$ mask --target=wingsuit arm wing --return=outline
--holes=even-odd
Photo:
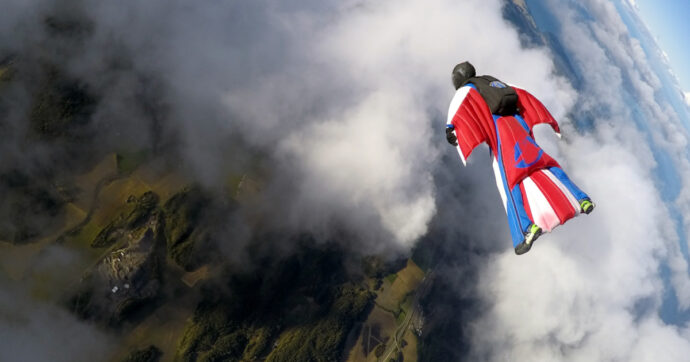
[[[518,103],[519,113],[526,122],[531,134],[533,126],[543,123],[550,125],[559,137],[561,136],[559,126],[557,122],[543,104],[534,96],[525,90],[513,86],[518,96]]]
[[[477,90],[470,86],[464,86],[458,89],[451,102],[449,109],[447,123],[447,127],[453,128],[456,135],[458,144],[457,148],[463,163],[466,164],[466,160],[475,148],[480,144],[484,142],[495,142],[496,135],[493,131],[493,118],[488,106]]]

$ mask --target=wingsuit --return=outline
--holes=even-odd
[[[534,139],[532,127],[542,123],[550,125],[560,138],[560,130],[556,121],[541,102],[525,90],[506,84],[491,76],[477,76],[474,67],[467,61],[453,68],[452,78],[456,91],[449,108],[446,132],[448,142],[457,147],[463,165],[476,146],[487,142],[491,151],[496,183],[504,205],[516,254],[520,255],[529,251],[535,240],[544,232],[548,232],[581,213],[589,214],[595,206],[587,195],[573,183],[555,160],[540,148]]]

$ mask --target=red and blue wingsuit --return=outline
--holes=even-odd
[[[504,203],[514,247],[517,254],[528,252],[533,242],[543,231],[548,232],[583,212],[590,213],[594,206],[588,196],[573,183],[555,160],[540,148],[534,139],[532,129],[536,124],[547,123],[560,137],[560,130],[556,121],[541,102],[525,90],[505,84],[495,78],[488,76],[475,77],[473,67],[466,62],[458,65],[453,72],[453,81],[457,90],[450,104],[446,131],[449,142],[456,145],[463,164],[475,148],[482,143],[487,143],[491,151],[497,187]]]

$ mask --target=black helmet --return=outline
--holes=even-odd
[[[474,77],[476,74],[475,68],[469,62],[465,61],[465,62],[459,64],[455,66],[452,72],[452,81],[454,86],[456,90],[460,88],[468,79]]]

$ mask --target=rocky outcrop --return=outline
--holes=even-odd
[[[163,217],[154,204],[146,207],[146,218],[142,218],[143,213],[133,212],[121,221],[120,225],[106,234],[114,247],[91,270],[82,283],[81,291],[72,300],[73,309],[84,318],[106,322],[113,325],[119,324],[158,297],[161,289],[161,275],[165,260],[165,240],[163,232]],[[139,204],[136,209],[143,209]],[[153,200],[152,196],[146,199]]]
[[[160,276],[160,264],[162,260],[156,250],[156,233],[153,227],[147,228],[143,236],[138,240],[132,240],[126,247],[115,250],[105,257],[95,270],[102,284],[99,288],[104,294],[103,303],[101,307],[112,320],[118,321],[124,318],[137,307],[156,298],[161,287]]]

